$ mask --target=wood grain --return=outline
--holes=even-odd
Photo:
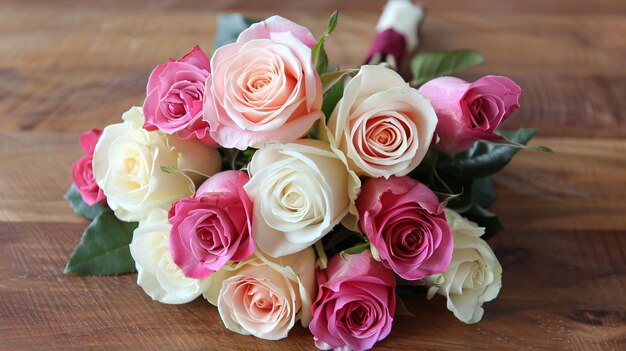
[[[143,99],[147,77],[154,66],[170,57],[178,57],[197,44],[210,51],[217,11],[241,11],[258,18],[277,13],[301,22],[318,35],[325,29],[326,18],[337,7],[340,11],[339,26],[327,44],[331,61],[344,66],[358,65],[369,43],[382,1],[184,1],[173,0],[143,1],[3,0],[0,4],[0,350],[97,349],[226,350],[315,349],[307,330],[296,326],[287,340],[268,342],[231,333],[222,326],[217,310],[201,299],[181,307],[152,302],[135,283],[136,275],[80,278],[61,274],[67,258],[77,243],[87,221],[75,215],[62,198],[69,185],[71,164],[81,153],[77,140],[79,132],[118,121],[122,112]],[[626,350],[626,65],[626,3],[622,0],[583,1],[506,0],[466,1],[425,1],[429,11],[422,33],[422,47],[428,50],[470,48],[485,54],[487,62],[462,74],[470,80],[486,74],[509,75],[523,87],[522,108],[506,123],[508,128],[540,126],[540,135],[533,143],[551,146],[556,154],[523,151],[494,180],[499,197],[493,209],[509,229],[491,242],[504,268],[504,286],[497,300],[486,305],[485,319],[474,326],[459,323],[445,307],[444,299],[411,299],[408,304],[415,317],[397,316],[392,335],[378,345],[382,349],[415,350],[519,349]]]

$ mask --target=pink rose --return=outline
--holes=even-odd
[[[251,147],[259,148],[268,143],[288,143],[302,137],[321,116],[322,94],[321,81],[311,61],[311,47],[315,44],[315,40],[309,30],[279,16],[273,16],[265,21],[255,24],[240,34],[237,42],[221,47],[214,54],[210,64],[213,70],[207,81],[205,94],[207,98],[204,117],[210,124],[211,135],[222,147],[244,149]]]
[[[353,255],[337,255],[331,258],[326,271],[320,271],[318,275],[319,290],[317,299],[312,306],[313,318],[309,327],[314,336],[316,346],[323,350],[331,348],[335,349],[346,346],[355,350],[364,350],[372,348],[376,342],[385,338],[390,333],[396,306],[395,289],[396,283],[394,274],[372,258],[370,252],[366,250],[361,253]]]
[[[250,179],[245,172],[237,171],[225,171],[212,176],[199,187],[193,198],[184,198],[173,204],[169,214],[169,222],[172,226],[169,242],[173,261],[180,267],[186,277],[200,279],[207,277],[218,270],[230,260],[239,261],[246,259],[253,253],[255,245],[250,232],[252,209],[252,204],[242,187]]]
[[[442,77],[434,79],[424,84],[418,91],[430,99],[439,119],[436,132],[441,140],[434,146],[444,152],[457,153],[467,149],[478,139],[497,140],[502,138],[494,133],[499,124],[510,116],[519,106],[519,100],[522,90],[518,85],[507,77],[490,75],[479,79],[473,83],[469,83],[461,79],[452,77]]]
[[[200,47],[196,46],[193,50],[177,61],[170,59],[167,63],[158,65],[150,75],[147,87],[147,94],[143,109],[145,117],[144,128],[150,131],[160,130],[168,134],[175,134],[183,139],[197,139],[210,146],[218,146],[210,136],[208,123],[203,120],[203,103],[206,80],[211,70],[209,59]]]
[[[444,208],[439,202],[437,197],[428,187],[409,177],[392,177],[386,180],[381,178],[366,180],[356,204],[360,216],[359,225],[377,251],[384,266],[392,269],[399,275],[408,280],[420,279],[426,276],[444,272],[450,263],[453,247],[452,233],[445,217]]]
[[[102,130],[92,129],[81,134],[79,141],[81,146],[85,153],[85,155],[73,163],[72,168],[72,178],[84,202],[91,206],[100,202],[106,202],[106,197],[102,189],[98,186],[93,173],[92,161],[95,147],[102,133]]]

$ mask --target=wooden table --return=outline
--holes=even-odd
[[[92,2],[70,1],[3,0],[0,4],[0,350],[89,349],[314,349],[309,332],[297,326],[288,339],[274,343],[230,333],[222,326],[216,309],[201,299],[179,307],[152,302],[135,283],[136,275],[82,278],[61,273],[87,222],[73,213],[62,197],[70,182],[70,165],[81,153],[76,138],[81,131],[118,121],[122,112],[143,99],[147,77],[154,66],[170,57],[178,57],[197,44],[210,50],[217,11],[241,11],[260,17],[278,13],[306,25],[317,35],[324,30],[326,19],[334,8],[341,10],[339,26],[327,45],[331,61],[344,66],[359,64],[370,41],[382,1],[279,1],[193,1],[161,0],[147,4],[121,0]],[[622,0],[585,1],[505,0],[469,1],[427,0],[429,12],[422,34],[424,49],[472,48],[486,55],[486,63],[462,74],[470,80],[489,73],[509,75],[523,87],[522,109],[507,123],[507,127],[541,127],[541,134],[533,143],[551,146],[556,154],[522,151],[510,166],[494,178],[499,198],[494,208],[509,229],[491,242],[504,268],[503,287],[497,300],[486,305],[485,319],[477,325],[462,325],[447,311],[442,297],[430,302],[419,299],[408,302],[415,317],[397,317],[391,337],[379,344],[380,349],[499,349],[625,350],[626,344],[626,2]]]

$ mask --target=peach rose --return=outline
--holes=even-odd
[[[361,67],[360,71],[345,87],[343,97],[336,106],[328,122],[328,137],[332,146],[346,155],[350,168],[360,176],[383,177],[388,178],[393,175],[400,176],[406,175],[420,163],[428,150],[437,124],[437,117],[433,108],[427,99],[407,84],[399,74],[392,70],[381,66],[366,65]]]
[[[252,26],[241,34],[236,42],[219,48],[214,54],[211,61],[212,72],[207,80],[205,95],[204,119],[209,122],[211,135],[222,147],[244,149],[250,147],[259,148],[268,143],[286,143],[296,140],[307,132],[321,115],[322,91],[321,81],[311,61],[311,48],[315,43],[315,39],[307,29],[279,16],[273,16],[266,20]]]
[[[285,338],[298,320],[304,327],[308,327],[311,319],[311,304],[315,297],[317,287],[315,273],[315,255],[313,249],[309,247],[304,251],[277,259],[266,256],[258,250],[247,260],[228,264],[210,277],[209,287],[203,295],[212,304],[217,305],[219,313],[226,328],[243,335],[253,335],[261,339],[274,340]]]

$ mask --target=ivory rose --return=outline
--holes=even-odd
[[[118,218],[125,221],[143,221],[152,210],[158,208],[169,210],[172,203],[183,197],[192,195],[195,189],[193,179],[182,173],[167,173],[161,170],[161,166],[190,169],[211,175],[219,171],[221,161],[220,156],[216,149],[209,148],[194,140],[181,140],[173,136],[168,136],[158,131],[150,132],[143,129],[143,115],[140,107],[133,107],[123,115],[124,122],[107,126],[104,130],[96,146],[93,159],[94,176],[98,185],[103,189],[110,207]]]
[[[210,125],[212,136],[222,147],[244,149],[250,147],[259,148],[269,143],[287,143],[297,139],[306,133],[321,115],[322,91],[321,81],[311,61],[311,48],[316,42],[309,30],[277,15],[262,22],[255,24],[241,33],[236,43],[228,44],[216,50],[211,61],[212,72],[209,77],[206,84],[204,117]]]
[[[427,186],[410,177],[398,177],[369,179],[364,184],[356,205],[359,211],[359,225],[377,251],[384,266],[392,269],[404,279],[414,280],[445,271],[450,262],[453,248],[452,234],[444,213],[444,209],[437,197]]]
[[[266,256],[258,250],[247,260],[227,265],[210,277],[211,283],[205,295],[209,302],[217,306],[223,322],[228,329],[241,334],[250,335],[269,340],[276,340],[285,338],[298,319],[305,328],[311,320],[311,304],[316,292],[315,263],[315,255],[311,247],[301,252],[276,259]]]
[[[331,150],[329,145],[318,140],[302,139],[290,144],[282,145],[269,145],[257,151],[254,155],[248,169],[252,177],[244,187],[254,204],[254,213],[252,225],[253,236],[260,249],[274,257],[278,257],[297,252],[311,245],[328,233],[336,225],[354,208],[354,201],[359,191],[360,181]]]
[[[184,198],[173,204],[169,214],[169,222],[172,226],[171,235],[169,239],[173,260],[182,270],[187,277],[199,279],[204,278],[218,270],[230,260],[239,261],[246,259],[253,253],[255,246],[250,233],[252,210],[252,204],[242,186],[250,179],[245,172],[237,171],[225,171],[212,176],[201,185],[193,197]]]
[[[322,350],[335,349],[353,349],[358,351],[372,348],[376,342],[385,338],[390,333],[396,306],[395,286],[396,282],[394,274],[372,258],[371,254],[367,250],[358,254],[336,255],[330,259],[327,270],[319,272],[318,278],[319,290],[317,298],[312,307],[313,318],[309,327],[314,337],[316,346]]]
[[[129,247],[138,272],[137,283],[151,298],[163,303],[174,304],[180,304],[190,302],[202,294],[208,287],[209,281],[186,278],[181,269],[173,262],[168,241],[171,227],[167,220],[167,212],[163,209],[155,209],[150,213],[145,221],[141,222],[133,234],[133,238]]]
[[[392,70],[381,66],[366,65],[361,67],[360,71],[345,87],[343,97],[336,106],[328,122],[328,135],[331,145],[345,154],[351,169],[361,176],[382,177],[388,178],[393,175],[403,176],[413,170],[422,160],[430,145],[437,121],[436,114],[428,100],[407,84],[399,74]]]
[[[502,138],[493,132],[500,123],[508,118],[513,112],[519,108],[519,100],[522,90],[518,85],[507,77],[490,75],[479,79],[472,83],[453,77],[442,77],[431,80],[420,87],[419,91],[430,99],[439,119],[436,132],[440,140],[435,147],[445,152],[457,153],[467,149],[478,139],[495,140]]]
[[[84,202],[90,206],[94,205],[101,202],[106,202],[106,197],[101,189],[96,182],[94,177],[92,165],[93,155],[96,144],[102,133],[102,131],[96,129],[92,129],[81,134],[79,141],[84,152],[84,156],[77,160],[72,165],[72,179]]]
[[[425,281],[432,286],[429,292],[429,297],[436,293],[447,297],[447,307],[461,321],[470,324],[480,322],[484,313],[483,304],[496,298],[502,285],[501,280],[502,268],[495,255],[487,242],[480,238],[484,234],[485,229],[468,220],[451,210],[445,210],[446,215],[454,236],[454,249],[451,263],[445,272],[440,275],[428,277]],[[440,277],[444,278],[442,283]]]
[[[164,64],[158,65],[151,74],[148,81],[146,98],[143,108],[145,119],[144,128],[151,131],[160,130],[168,134],[174,134],[183,139],[197,139],[210,146],[218,146],[210,136],[208,123],[203,120],[203,103],[206,80],[211,69],[209,59],[198,45],[193,50],[178,60],[171,60]]]

